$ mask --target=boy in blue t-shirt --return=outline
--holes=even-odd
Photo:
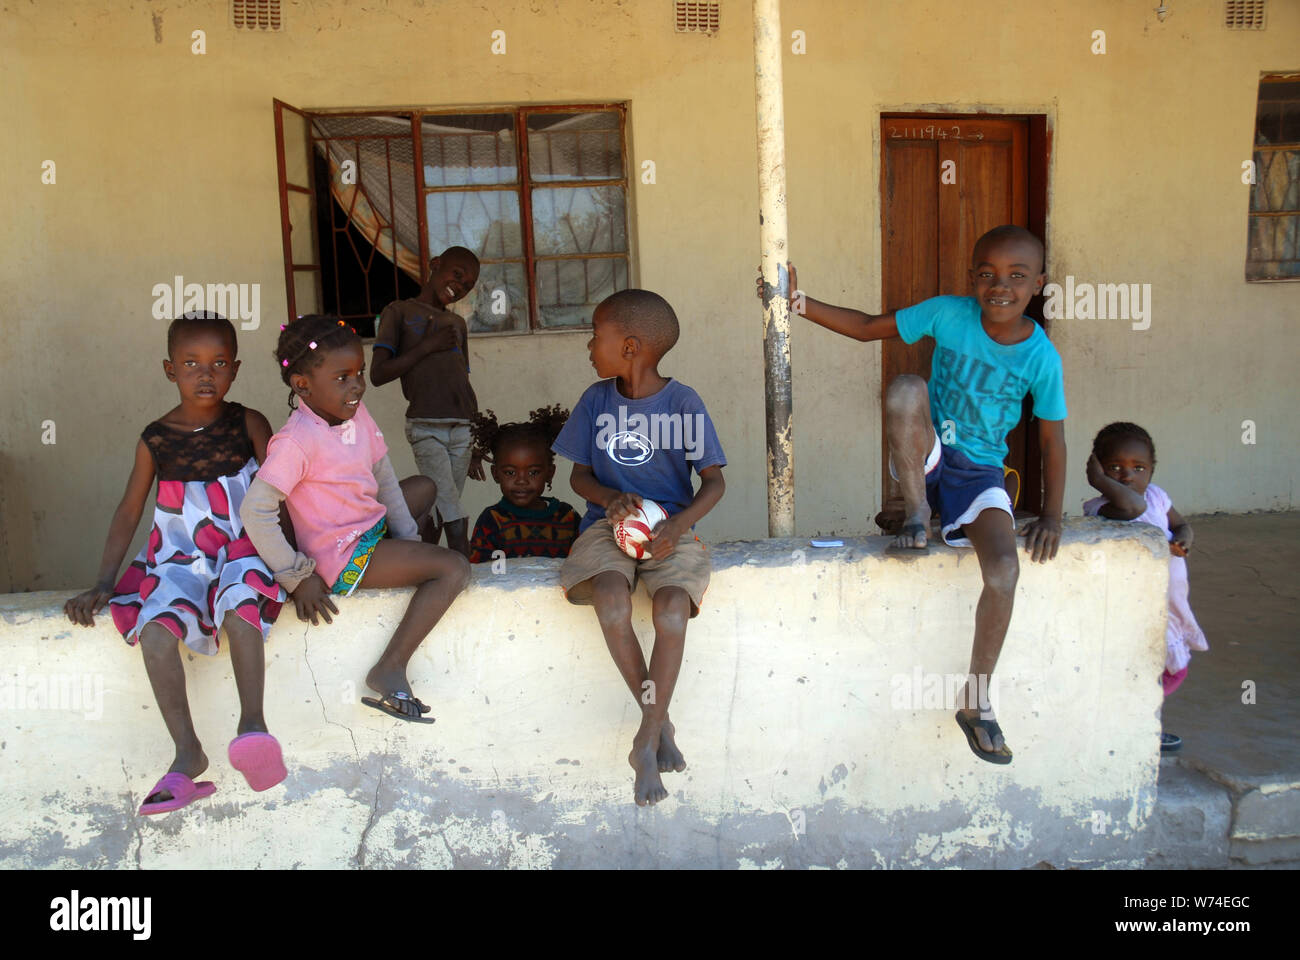
[[[588,504],[576,538],[561,570],[561,585],[569,602],[594,605],[608,649],[643,714],[628,759],[635,772],[634,799],[638,805],[655,804],[668,796],[659,773],[686,769],[667,713],[683,655],[687,621],[697,615],[711,574],[707,550],[691,528],[720,501],[726,487],[721,473],[726,460],[705,406],[694,390],[658,372],[657,364],[678,340],[679,323],[669,303],[650,291],[630,289],[613,294],[598,305],[592,317],[593,335],[586,345],[599,380],[584,392],[551,449],[574,462],[570,485]],[[659,504],[669,516],[653,530],[649,559],[634,560],[615,543],[613,526],[640,507],[643,497]],[[631,593],[640,579],[651,595],[655,640],[649,670],[631,624]],[[692,488],[691,468],[702,478],[698,493]]]
[[[1042,515],[1025,526],[1026,548],[1038,563],[1055,557],[1059,546],[1066,463],[1063,422],[1067,414],[1060,357],[1042,329],[1023,313],[1031,297],[1040,292],[1046,278],[1042,242],[1023,227],[1007,225],[988,231],[974,246],[970,273],[974,297],[935,297],[905,309],[876,316],[826,304],[796,293],[795,268],[788,264],[792,305],[804,304],[803,314],[819,325],[863,342],[898,337],[911,344],[928,335],[935,340],[930,382],[909,374],[896,377],[886,389],[885,415],[891,474],[901,483],[907,517],[895,548],[926,550],[932,509],[939,510],[942,536],[951,546],[974,546],[984,585],[977,607],[971,665],[956,719],[977,757],[1001,765],[1013,759],[987,698],[987,686],[997,661],[1011,616],[1019,570],[1012,505],[1004,486],[1005,437],[1020,419],[1023,397],[1032,394],[1043,462],[1044,500]]]

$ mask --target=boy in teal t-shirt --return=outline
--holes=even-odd
[[[932,422],[942,434],[945,424],[952,424],[946,445],[957,448],[973,462],[995,468],[1001,485],[1002,466],[1008,452],[1005,438],[1020,420],[1022,400],[1027,393],[1034,397],[1033,417],[1043,420],[1064,420],[1067,414],[1060,357],[1041,327],[1031,321],[1028,338],[1008,345],[995,340],[982,328],[980,303],[973,297],[938,296],[895,312],[898,336],[909,345],[928,335],[936,341],[928,392]]]
[[[1032,395],[1043,460],[1044,500],[1042,515],[1025,526],[1026,548],[1037,563],[1055,557],[1059,545],[1066,462],[1063,422],[1067,414],[1060,357],[1042,329],[1023,312],[1045,282],[1043,245],[1032,233],[1015,225],[991,229],[974,246],[970,271],[974,297],[939,296],[907,308],[877,316],[820,302],[797,291],[794,267],[788,264],[791,304],[813,322],[861,342],[897,337],[911,344],[928,335],[936,341],[930,381],[909,374],[896,377],[886,389],[885,414],[891,473],[901,483],[907,517],[895,548],[926,550],[932,509],[939,510],[943,540],[953,546],[973,546],[979,561],[984,587],[977,606],[971,666],[956,717],[972,751],[987,762],[1006,764],[1012,759],[986,693],[1010,622],[1019,570],[1012,505],[1005,489],[1002,464],[1007,452],[1005,437],[1020,419],[1023,397]]]

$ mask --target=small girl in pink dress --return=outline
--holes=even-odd
[[[365,359],[361,338],[339,318],[310,314],[283,327],[276,350],[282,380],[290,389],[291,414],[286,424],[268,441],[266,458],[241,507],[241,517],[252,542],[278,582],[288,591],[300,619],[330,623],[339,610],[331,597],[351,595],[356,589],[416,586],[404,616],[365,681],[379,696],[361,698],[361,703],[408,722],[431,724],[430,709],[412,692],[406,670],[415,651],[471,579],[468,560],[458,552],[421,541],[418,523],[427,516],[438,494],[434,482],[423,476],[396,479],[382,434],[363,403]],[[289,544],[278,521],[281,504],[286,503],[298,543]]]
[[[1191,526],[1174,508],[1170,497],[1163,489],[1150,482],[1156,461],[1153,442],[1148,432],[1134,423],[1116,422],[1106,426],[1096,436],[1087,468],[1088,482],[1103,495],[1088,501],[1083,506],[1085,515],[1152,524],[1163,531],[1168,541],[1171,556],[1168,593],[1167,654],[1162,680],[1165,696],[1175,691],[1185,678],[1192,650],[1208,651],[1206,639],[1191,610],[1188,599],[1189,585],[1185,558],[1194,542]],[[1181,738],[1162,732],[1161,750],[1168,753],[1181,747]]]

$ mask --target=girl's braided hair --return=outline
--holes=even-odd
[[[1153,440],[1147,431],[1139,425],[1128,422],[1114,422],[1103,427],[1097,434],[1094,440],[1092,451],[1100,460],[1118,443],[1128,440],[1137,440],[1146,444],[1150,452],[1153,468],[1156,462],[1156,455]]]
[[[558,404],[531,411],[528,421],[498,424],[495,413],[491,410],[475,415],[471,425],[475,454],[485,460],[495,463],[498,452],[509,442],[532,441],[541,444],[547,453],[548,462],[554,462],[551,447],[568,418],[570,411]]]
[[[289,386],[292,374],[304,374],[322,364],[325,354],[334,349],[360,342],[360,338],[352,327],[336,316],[324,315],[305,315],[282,327],[275,353],[283,382]],[[288,402],[290,409],[296,409],[295,394],[291,386]]]

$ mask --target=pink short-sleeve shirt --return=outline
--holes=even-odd
[[[1146,509],[1140,516],[1129,522],[1150,524],[1162,530],[1168,540],[1173,540],[1173,535],[1168,524],[1168,514],[1172,506],[1172,500],[1164,490],[1153,483],[1149,483],[1144,494]],[[1092,498],[1084,503],[1083,510],[1085,516],[1099,516],[1099,509],[1110,501],[1103,496]]]
[[[299,549],[316,562],[316,571],[328,586],[333,584],[351,557],[355,541],[384,517],[386,510],[377,500],[378,484],[372,469],[388,452],[382,434],[362,402],[353,418],[333,427],[305,405],[299,406],[281,429],[270,440],[258,477],[285,494]]]

